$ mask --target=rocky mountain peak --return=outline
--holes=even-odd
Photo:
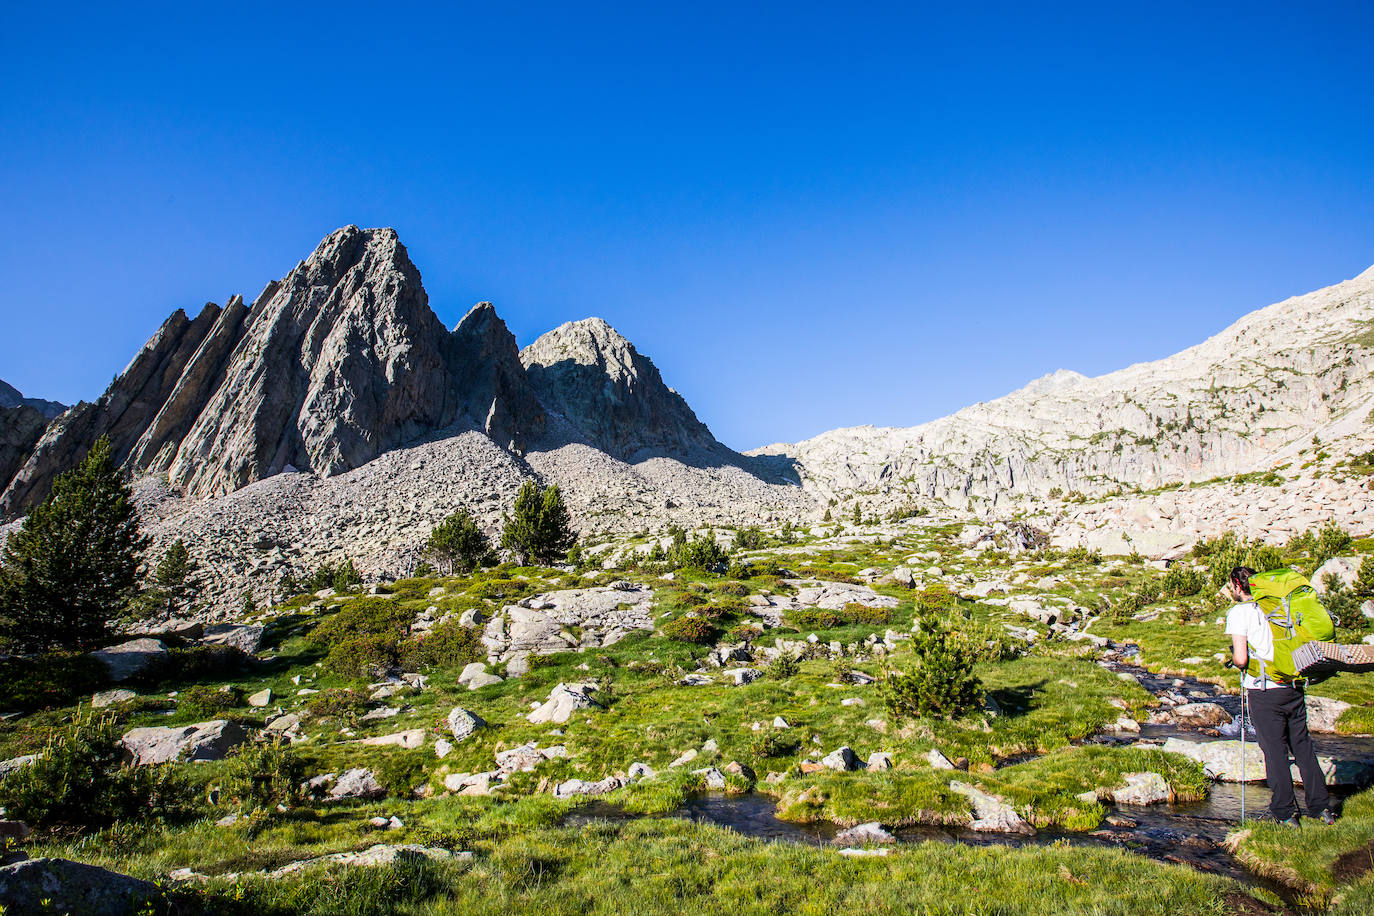
[[[638,460],[659,455],[683,456],[724,450],[679,394],[665,384],[657,368],[623,336],[599,317],[562,324],[519,352],[529,380],[541,402],[551,411],[561,415],[591,444],[619,459]]]
[[[250,307],[237,295],[223,308],[210,302],[194,320],[176,310],[99,400],[72,410],[50,428],[0,497],[0,512],[11,516],[44,497],[56,474],[75,463],[101,434],[110,436],[116,457],[133,472],[162,472],[175,490],[190,496],[218,496],[291,468],[327,476],[358,468],[386,451],[450,428],[480,428],[507,445],[520,446],[527,431],[541,432],[543,412],[525,380],[514,339],[489,305],[475,310],[450,334],[432,311],[419,274],[394,229],[347,226],[330,234],[283,279],[269,283]]]

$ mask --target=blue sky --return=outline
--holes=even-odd
[[[504,4],[26,5],[7,11],[0,53],[0,376],[30,395],[69,401],[95,398],[171,310],[258,292],[341,224],[396,226],[422,273],[433,307],[449,326],[475,301],[491,299],[523,345],[560,322],[599,314],[629,336],[723,441],[742,449],[853,424],[913,425],[999,395],[1061,366],[1095,375],[1191,346],[1253,308],[1354,276],[1374,262],[1374,71],[1367,62],[1374,4],[1321,4],[745,4],[507,5]]]

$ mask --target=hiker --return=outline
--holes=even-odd
[[[1321,769],[1309,735],[1304,691],[1300,680],[1291,686],[1268,677],[1265,664],[1274,661],[1274,637],[1268,620],[1259,605],[1252,600],[1249,581],[1256,571],[1240,565],[1230,572],[1229,590],[1236,603],[1227,614],[1225,632],[1232,637],[1234,665],[1244,672],[1243,684],[1250,718],[1264,757],[1268,786],[1272,793],[1270,812],[1275,821],[1291,827],[1300,826],[1288,758],[1290,751],[1302,776],[1308,816],[1332,825],[1336,818]],[[1253,658],[1256,664],[1247,667]]]

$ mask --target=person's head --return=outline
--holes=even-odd
[[[1250,599],[1250,578],[1255,574],[1255,570],[1245,566],[1237,566],[1230,571],[1229,582],[1234,597],[1238,600],[1245,601]]]

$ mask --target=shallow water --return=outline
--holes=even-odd
[[[1061,842],[1080,847],[1123,848],[1159,861],[1185,865],[1284,893],[1282,889],[1247,872],[1222,845],[1226,834],[1241,822],[1242,798],[1247,819],[1264,815],[1271,797],[1268,788],[1258,784],[1212,783],[1205,801],[1147,806],[1111,806],[1101,828],[1085,833],[1042,831],[1033,836],[978,832],[956,827],[922,826],[893,831],[899,842],[937,842],[987,846],[1043,846]],[[730,828],[742,835],[765,840],[822,845],[831,844],[841,828],[832,823],[796,824],[776,818],[774,799],[760,794],[737,795],[707,794],[693,797],[668,816]],[[1153,674],[1127,662],[1113,661],[1102,664],[1110,670],[1132,674],[1151,694],[1178,693],[1194,702],[1216,702],[1237,718],[1240,713],[1240,697],[1194,679]],[[1160,744],[1169,737],[1185,737],[1194,740],[1224,740],[1226,729],[1217,737],[1172,725],[1144,725],[1139,735],[1098,735],[1086,742],[1123,745]],[[1314,734],[1313,741],[1318,754],[1349,758],[1374,758],[1374,738]],[[596,819],[625,820],[638,818],[612,805],[594,801],[569,815],[563,823],[576,826]],[[1332,797],[1342,800],[1349,792],[1333,788]],[[1296,788],[1299,805],[1303,804],[1302,788]],[[1001,762],[1005,766],[1030,757]],[[1247,727],[1247,740],[1253,740],[1253,731]],[[1229,737],[1234,738],[1239,729],[1232,727]]]

